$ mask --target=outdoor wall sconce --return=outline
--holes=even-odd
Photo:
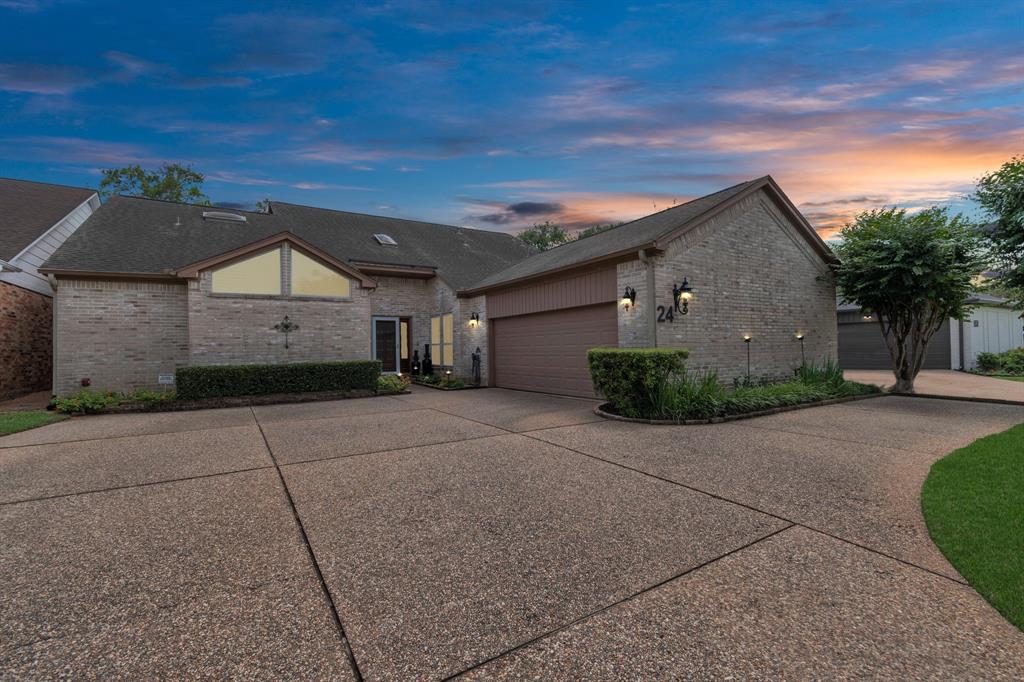
[[[688,282],[688,278],[684,277],[682,284],[677,286],[673,284],[673,296],[675,311],[682,315],[688,314],[688,306],[689,302],[693,297],[693,291]]]
[[[477,327],[480,323],[480,318],[478,312],[471,313],[469,323],[471,327]]]
[[[637,294],[635,289],[631,286],[627,285],[623,293],[622,301],[621,302],[627,311],[630,307],[635,306],[635,302]]]
[[[796,340],[800,341],[801,355],[801,364],[804,365],[806,364],[805,357],[805,346],[804,348],[805,334],[802,332],[797,332],[795,335]]]

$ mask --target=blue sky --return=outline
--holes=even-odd
[[[206,191],[216,203],[245,206],[263,198],[511,231],[548,218],[572,227],[629,219],[770,172],[824,235],[860,209],[887,204],[914,207],[949,202],[962,209],[974,179],[1024,150],[1024,2],[633,2],[427,2],[415,0],[357,3],[127,3],[0,0],[0,175],[95,187],[100,167],[182,161],[208,174]]]

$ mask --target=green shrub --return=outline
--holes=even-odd
[[[807,385],[814,385],[839,386],[844,383],[843,370],[833,359],[828,359],[819,365],[815,362],[805,363],[798,367],[794,372],[796,380]]]
[[[709,419],[719,414],[726,396],[725,388],[719,383],[716,371],[690,372],[682,369],[658,379],[650,391],[650,418],[680,421],[694,419]]]
[[[660,386],[670,374],[681,372],[689,352],[682,349],[640,348],[596,348],[588,350],[588,361],[594,388],[607,399],[617,413],[629,417],[644,417],[652,412],[652,391],[663,390]]]
[[[319,362],[284,364],[262,364],[182,367],[176,371],[177,399],[190,400],[216,397],[328,391],[377,390],[381,363],[375,360],[352,361]]]
[[[83,389],[70,396],[55,398],[52,403],[55,409],[66,414],[83,414],[100,412],[107,407],[119,403],[122,399],[121,395],[111,391],[103,392],[94,391],[87,389]]]
[[[998,354],[989,352],[982,352],[977,355],[976,360],[976,365],[979,370],[985,372],[995,372],[1001,368],[1001,360]]]
[[[400,393],[406,390],[410,382],[408,376],[393,374],[382,374],[378,379],[378,393],[386,394],[391,393]]]
[[[176,392],[172,390],[168,391],[137,390],[137,391],[123,395],[124,402],[137,402],[147,404],[157,404],[171,402],[177,399]]]
[[[1000,353],[981,352],[976,356],[977,370],[987,373],[1018,375],[1024,375],[1024,348],[1016,348]]]

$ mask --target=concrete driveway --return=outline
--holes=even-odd
[[[915,393],[926,395],[1013,402],[1024,404],[1024,382],[995,377],[981,376],[967,372],[948,370],[922,370],[915,380]],[[893,373],[888,370],[848,370],[843,373],[848,380],[888,387],[894,383]]]
[[[574,679],[888,677],[1018,679],[1024,674],[1024,637],[969,588],[930,543],[920,515],[917,493],[931,463],[952,449],[1024,420],[1024,407],[889,397],[713,426],[653,427],[597,420],[588,401],[498,390],[440,392],[422,388],[411,395],[313,404],[77,419],[0,439],[0,678],[251,678],[396,680],[449,678]]]

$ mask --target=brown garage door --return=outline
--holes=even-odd
[[[491,355],[494,359],[495,385],[500,387],[586,397],[594,397],[585,351],[595,346],[617,346],[617,312],[615,302],[498,319],[494,320],[494,342]]]

